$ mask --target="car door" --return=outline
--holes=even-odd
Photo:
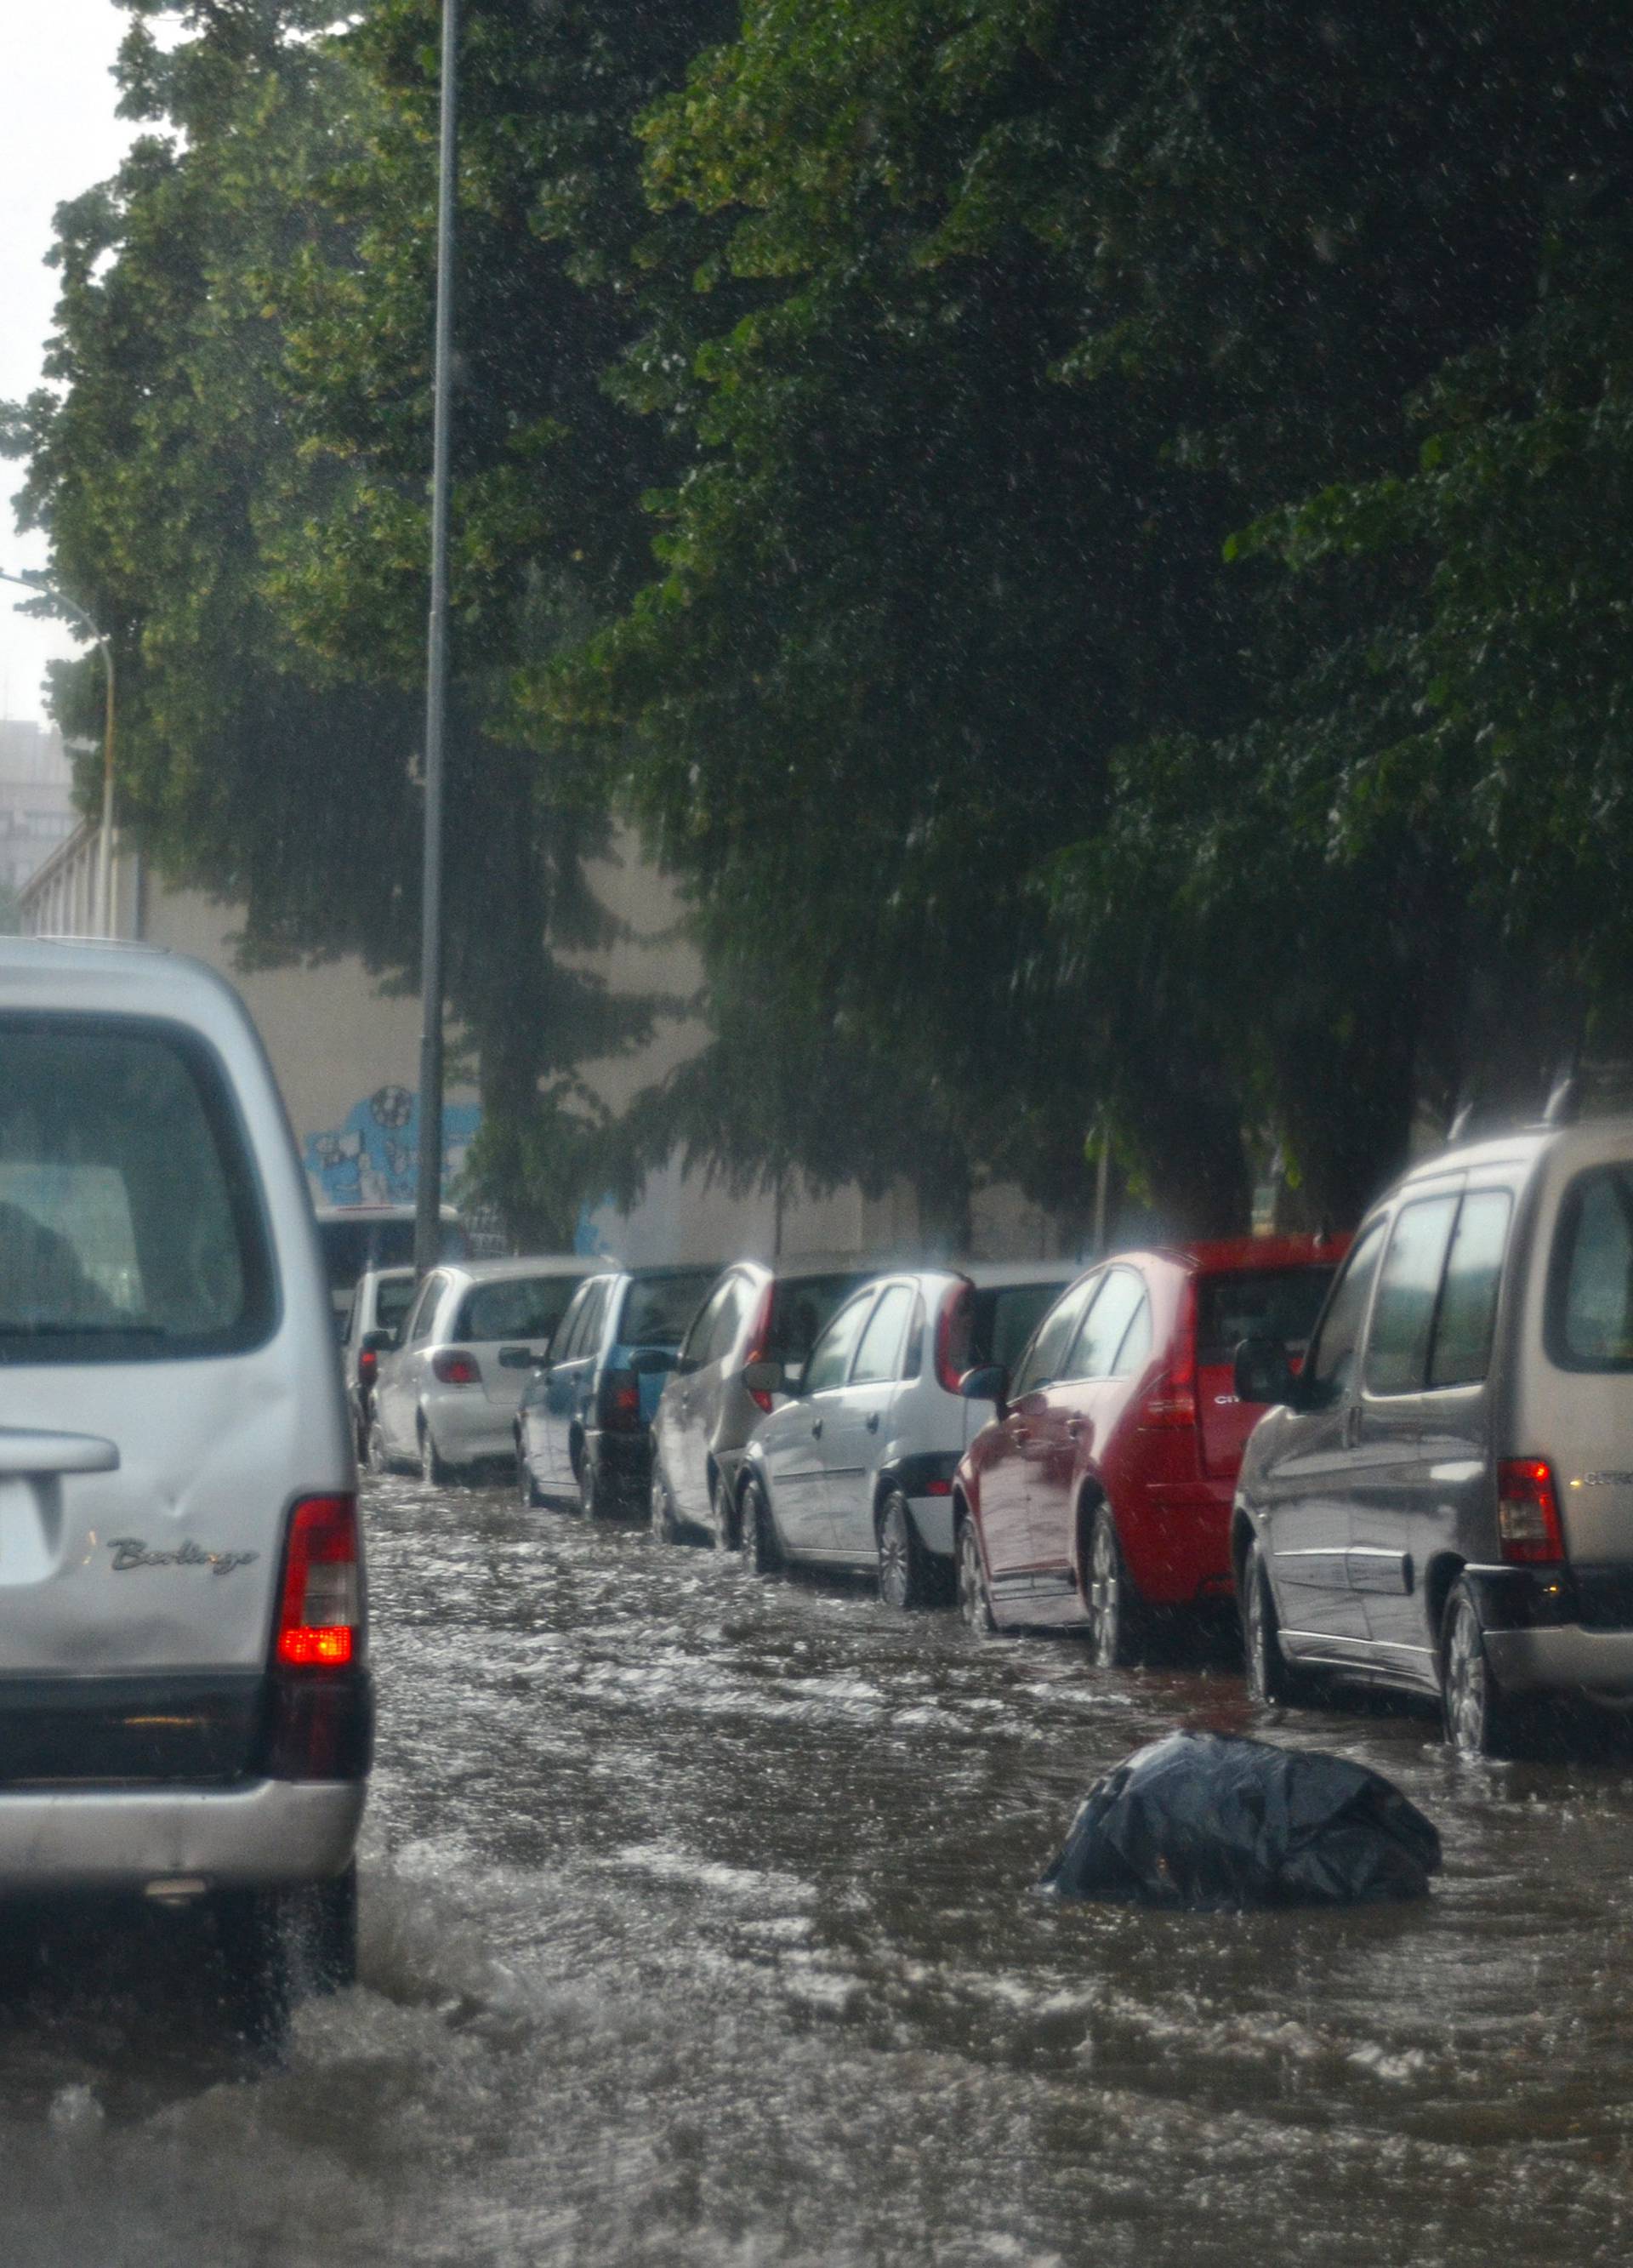
[[[676,1431],[677,1474],[666,1452],[666,1469],[676,1489],[681,1516],[701,1528],[710,1524],[710,1451],[720,1415],[726,1369],[745,1322],[751,1289],[739,1271],[730,1271],[711,1295],[688,1335],[687,1345],[696,1348],[695,1367],[681,1381],[684,1395]]]
[[[800,1393],[766,1420],[757,1432],[777,1528],[785,1548],[795,1556],[823,1556],[829,1547],[825,1440],[828,1424],[844,1386],[857,1347],[878,1298],[878,1286],[871,1285],[839,1307],[813,1348]]]
[[[1079,1279],[1047,1311],[1020,1359],[1010,1388],[1010,1407],[997,1425],[977,1438],[981,1533],[997,1609],[1015,1614],[1021,1593],[1029,1599],[1033,1589],[1033,1555],[1030,1509],[1031,1463],[1039,1448],[1036,1438],[1044,1407],[1044,1394],[1066,1361],[1086,1308],[1103,1278],[1099,1270]]]
[[[1341,1660],[1365,1658],[1368,1633],[1359,1593],[1351,1587],[1349,1570],[1350,1444],[1359,1393],[1359,1360],[1367,1314],[1384,1247],[1388,1219],[1380,1216],[1365,1227],[1336,1279],[1316,1332],[1304,1371],[1306,1406],[1281,1414],[1274,1448],[1257,1475],[1258,1501],[1266,1516],[1262,1533],[1284,1641],[1289,1654]]]
[[[567,1448],[569,1419],[567,1397],[571,1366],[582,1357],[587,1327],[601,1298],[606,1278],[595,1278],[582,1285],[563,1318],[540,1384],[526,1397],[524,1422],[535,1466],[554,1491],[565,1491],[573,1484]]]
[[[870,1565],[877,1557],[873,1520],[873,1480],[883,1441],[890,1440],[889,1414],[900,1391],[904,1349],[917,1297],[916,1287],[911,1281],[886,1281],[862,1332],[847,1382],[832,1395],[822,1440],[829,1551],[849,1564]]]
[[[1425,1573],[1438,1551],[1457,1550],[1490,1486],[1488,1406],[1485,1382],[1513,1197],[1507,1188],[1486,1185],[1435,1197],[1401,1208],[1380,1273],[1365,1359],[1362,1426],[1355,1488],[1350,1577],[1362,1601],[1368,1632],[1383,1667],[1430,1685],[1437,1682],[1437,1638],[1426,1607]],[[1416,1286],[1420,1310],[1427,1287],[1428,1320],[1407,1311],[1403,1288]]]
[[[1063,1376],[1041,1391],[1029,1468],[1028,1516],[1040,1604],[1049,1608],[1047,1619],[1075,1618],[1079,1605],[1076,1572],[1077,1508],[1082,1474],[1092,1468],[1128,1395],[1127,1379],[1145,1360],[1151,1344],[1150,1308],[1144,1278],[1132,1266],[1117,1265],[1104,1272],[1063,1365]]]
[[[574,1446],[593,1387],[609,1305],[619,1286],[620,1279],[603,1276],[592,1281],[571,1341],[560,1361],[550,1366],[544,1404],[554,1485],[568,1491],[577,1484]]]
[[[438,1309],[448,1280],[442,1271],[433,1271],[425,1279],[406,1323],[401,1347],[383,1365],[376,1393],[382,1432],[390,1456],[406,1458],[418,1454],[416,1419],[419,1388]]]
[[[1349,1411],[1340,1486],[1350,1507],[1349,1580],[1360,1605],[1361,1629],[1370,1642],[1388,1616],[1388,1600],[1403,1601],[1414,1579],[1408,1543],[1415,1470],[1418,1465],[1430,1340],[1444,1267],[1460,1197],[1461,1179],[1401,1204],[1395,1213],[1379,1268],[1359,1369],[1359,1391]]]

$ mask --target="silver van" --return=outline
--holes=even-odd
[[[305,1186],[276,1086],[255,1033],[231,987],[199,965],[139,947],[0,939],[0,1894],[127,1893],[211,1906],[232,1976],[276,2000],[349,1981],[355,1970],[356,1849],[373,1720],[353,1458],[326,1281]]]
[[[1240,1399],[1277,1403],[1253,1432],[1240,1470],[1232,1518],[1232,1558],[1251,1685],[1261,1700],[1292,1699],[1316,1673],[1438,1695],[1448,1739],[1467,1755],[1504,1754],[1525,1742],[1547,1697],[1633,1703],[1633,1119],[1526,1130],[1447,1150],[1409,1172],[1365,1218],[1325,1304],[1298,1376],[1275,1343],[1248,1339],[1237,1352],[1235,1390]]]

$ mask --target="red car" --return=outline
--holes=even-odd
[[[1080,1276],[1045,1314],[1009,1379],[988,1367],[969,1373],[964,1390],[997,1400],[999,1414],[971,1443],[954,1481],[955,1545],[960,1609],[975,1628],[1089,1624],[1096,1661],[1111,1667],[1135,1660],[1153,1610],[1202,1611],[1232,1596],[1228,1533],[1236,1472],[1262,1405],[1239,1403],[1233,1394],[1233,1351],[1243,1337],[1265,1336],[1302,1349],[1349,1239],[1289,1236],[1200,1243],[1119,1255]]]

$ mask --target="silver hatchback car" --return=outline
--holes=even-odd
[[[0,939],[0,1894],[119,1892],[211,1906],[237,1980],[283,2006],[299,1986],[345,1983],[355,1969],[356,1845],[373,1729],[355,1472],[326,1279],[300,1166],[259,1039],[232,989],[201,966],[142,948]]]
[[[428,1274],[406,1318],[379,1355],[368,1445],[368,1463],[378,1471],[408,1463],[433,1484],[487,1461],[511,1457],[516,1410],[528,1380],[547,1357],[553,1336],[581,1281],[605,1263],[577,1256],[537,1256],[513,1259],[445,1264]]]
[[[1237,1352],[1236,1394],[1275,1404],[1252,1434],[1240,1470],[1232,1519],[1232,1557],[1251,1683],[1260,1699],[1291,1699],[1317,1673],[1439,1696],[1448,1738],[1465,1754],[1502,1754],[1526,1739],[1540,1701],[1570,1695],[1633,1705],[1633,1120],[1530,1130],[1453,1148],[1417,1166],[1365,1219],[1322,1312],[1298,1375],[1275,1342],[1248,1339]]]

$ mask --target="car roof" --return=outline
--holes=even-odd
[[[1106,1255],[1107,1261],[1154,1258],[1177,1264],[1193,1274],[1247,1273],[1318,1265],[1336,1266],[1352,1241],[1349,1231],[1324,1234],[1305,1233],[1194,1241]]]
[[[977,1289],[1018,1287],[1030,1285],[1066,1284],[1085,1271],[1089,1263],[1077,1258],[1047,1261],[961,1261],[948,1263],[949,1271],[966,1276]]]
[[[439,1270],[462,1283],[478,1285],[541,1277],[563,1276],[584,1278],[607,1271],[599,1269],[583,1256],[548,1255],[497,1259],[438,1263]]]

